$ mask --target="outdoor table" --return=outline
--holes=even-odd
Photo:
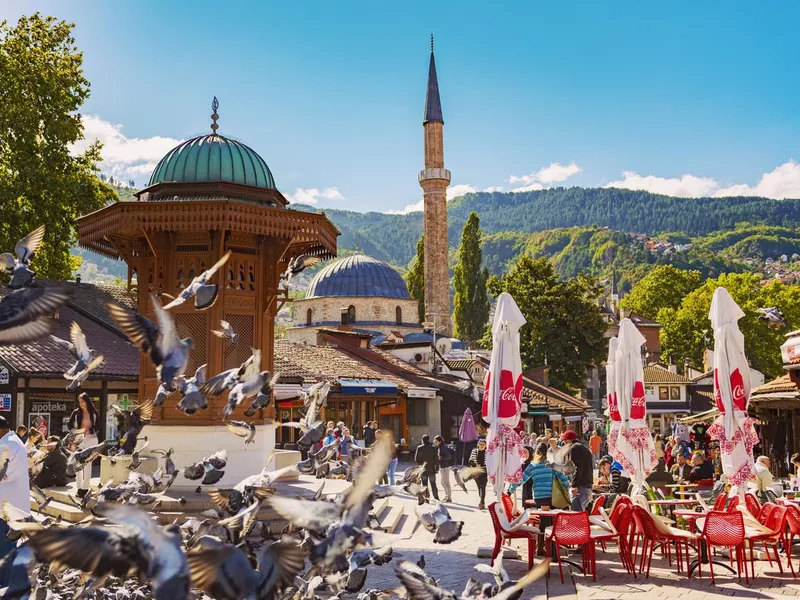
[[[648,500],[648,505],[653,506],[663,506],[671,515],[677,506],[693,506],[700,503],[695,499],[666,499],[664,500]]]
[[[554,517],[560,513],[569,511],[557,509],[541,509],[535,508],[535,500],[527,500],[524,505],[534,508],[527,508],[529,514],[540,517],[540,534],[538,538],[538,546],[542,552],[544,550],[545,536],[544,534],[546,527],[554,525]],[[566,563],[583,570],[583,565],[577,563],[562,556],[562,563]],[[555,542],[551,546],[550,556],[555,558]]]

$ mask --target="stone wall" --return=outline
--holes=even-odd
[[[418,304],[416,300],[375,297],[322,297],[294,301],[294,315],[293,328],[307,328],[307,310],[311,310],[311,326],[321,326],[334,327],[341,324],[341,310],[350,306],[355,307],[355,320],[354,327],[385,332],[398,331],[402,333],[419,332],[421,328],[418,323]],[[399,306],[401,310],[401,325],[396,324],[396,310]]]

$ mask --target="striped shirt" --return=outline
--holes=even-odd
[[[569,488],[569,481],[568,477],[559,471],[554,470],[551,466],[546,463],[531,463],[523,472],[523,481],[519,484],[513,484],[509,486],[509,494],[513,494],[516,489],[531,479],[533,483],[533,496],[534,500],[548,498],[552,497],[553,475],[555,474],[566,488]]]

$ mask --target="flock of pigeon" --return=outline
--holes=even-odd
[[[152,295],[155,322],[128,308],[109,304],[110,313],[132,342],[154,363],[161,384],[155,399],[126,410],[112,405],[121,440],[83,448],[84,431],[67,433],[56,447],[33,448],[29,456],[32,479],[42,471],[48,451],[66,455],[66,476],[72,477],[102,455],[115,463],[121,455],[129,458],[128,477],[118,485],[109,484],[71,501],[89,515],[75,525],[40,513],[51,499],[35,485],[30,492],[40,511],[35,517],[4,503],[1,516],[10,526],[9,538],[17,547],[0,562],[0,598],[96,598],[122,600],[181,600],[200,596],[228,600],[306,599],[355,597],[359,600],[400,597],[421,600],[458,598],[512,600],[519,598],[524,587],[545,573],[541,565],[517,582],[511,582],[501,565],[491,570],[496,584],[480,585],[471,578],[461,594],[446,590],[425,572],[425,562],[397,561],[395,570],[400,585],[390,590],[364,589],[368,568],[393,561],[392,543],[403,538],[382,529],[372,507],[377,498],[404,493],[417,497],[416,522],[433,535],[433,543],[448,544],[461,537],[464,522],[453,520],[444,504],[428,502],[427,489],[421,483],[423,467],[408,469],[397,486],[379,485],[391,457],[391,443],[385,438],[369,449],[354,449],[349,461],[339,460],[339,439],[314,451],[324,434],[321,410],[326,406],[330,384],[318,382],[303,394],[305,414],[298,422],[282,424],[301,430],[299,445],[307,459],[294,466],[272,471],[265,469],[227,489],[212,487],[207,491],[214,508],[162,527],[153,511],[179,476],[198,483],[197,493],[223,479],[228,457],[223,449],[179,470],[172,458],[172,450],[150,450],[159,460],[159,468],[152,474],[139,471],[149,441],[142,434],[156,407],[175,391],[181,396],[178,407],[189,415],[208,407],[207,398],[229,392],[224,419],[229,430],[251,444],[255,435],[255,424],[227,419],[240,403],[249,400],[248,417],[269,404],[276,378],[261,370],[259,349],[243,365],[208,378],[204,364],[190,378],[185,375],[192,340],[179,338],[170,310],[192,299],[198,311],[213,306],[219,288],[208,281],[229,259],[229,253],[164,306]],[[14,254],[0,254],[0,263],[10,277],[9,291],[0,302],[0,344],[25,344],[53,334],[56,322],[51,316],[71,298],[67,288],[35,285],[30,262],[45,236],[42,226],[17,243]],[[104,358],[91,349],[77,323],[70,325],[70,340],[55,339],[76,361],[65,374],[69,389],[75,391]],[[325,480],[312,500],[278,496],[276,481],[296,477],[299,471],[321,478],[345,478],[353,484],[340,494],[324,494]],[[292,260],[284,276],[286,281],[320,259],[306,256]],[[262,507],[270,509],[289,524],[279,532],[258,517]],[[460,488],[483,471],[466,467],[454,475]],[[235,344],[239,337],[225,320],[214,334]],[[0,480],[8,466],[8,453],[0,456]]]

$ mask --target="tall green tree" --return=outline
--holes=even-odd
[[[663,325],[661,332],[661,349],[663,354],[680,364],[687,360],[698,367],[702,365],[704,350],[713,348],[713,331],[708,317],[713,293],[717,287],[725,287],[746,315],[738,322],[745,339],[745,352],[753,367],[761,371],[769,377],[775,377],[783,373],[780,350],[785,333],[800,326],[800,286],[788,286],[777,280],[762,286],[763,281],[757,274],[724,274],[717,278],[708,280],[700,287],[686,296],[678,309],[666,308],[659,312],[657,320]],[[787,324],[781,328],[760,320],[757,308],[776,306],[784,315]]]
[[[406,275],[406,280],[410,296],[418,301],[418,316],[420,324],[425,321],[425,293],[424,270],[424,235],[422,235],[417,242],[416,249],[416,255],[413,259]]]
[[[77,111],[89,95],[89,83],[83,75],[82,56],[71,34],[73,25],[37,13],[31,16],[22,16],[14,26],[5,20],[0,25],[0,204],[3,213],[0,222],[0,248],[5,251],[12,249],[17,240],[44,223],[47,227],[44,243],[34,260],[34,267],[40,277],[68,279],[80,260],[69,255],[74,239],[74,221],[76,217],[100,208],[116,198],[114,191],[99,180],[97,173],[101,146],[95,142],[83,152],[75,152],[73,146],[83,137],[83,124]]]
[[[472,344],[480,340],[484,332],[489,314],[489,303],[486,285],[489,277],[488,269],[482,267],[482,235],[478,214],[472,210],[463,229],[456,265],[454,269],[454,310],[453,314],[454,336]]]
[[[694,270],[683,270],[670,265],[661,265],[655,267],[643,278],[633,286],[629,295],[623,298],[621,305],[651,320],[656,320],[660,310],[667,308],[678,309],[686,296],[699,287],[702,282],[701,272]]]
[[[606,326],[596,300],[603,290],[593,278],[580,276],[564,281],[559,279],[550,261],[545,258],[534,259],[524,254],[502,278],[491,277],[488,284],[489,292],[496,297],[502,292],[511,293],[528,323],[520,330],[520,350],[524,369],[548,364],[552,385],[568,391],[577,391],[582,387],[589,367],[600,362],[608,346],[604,337]],[[491,328],[489,325],[481,342],[491,348]]]

